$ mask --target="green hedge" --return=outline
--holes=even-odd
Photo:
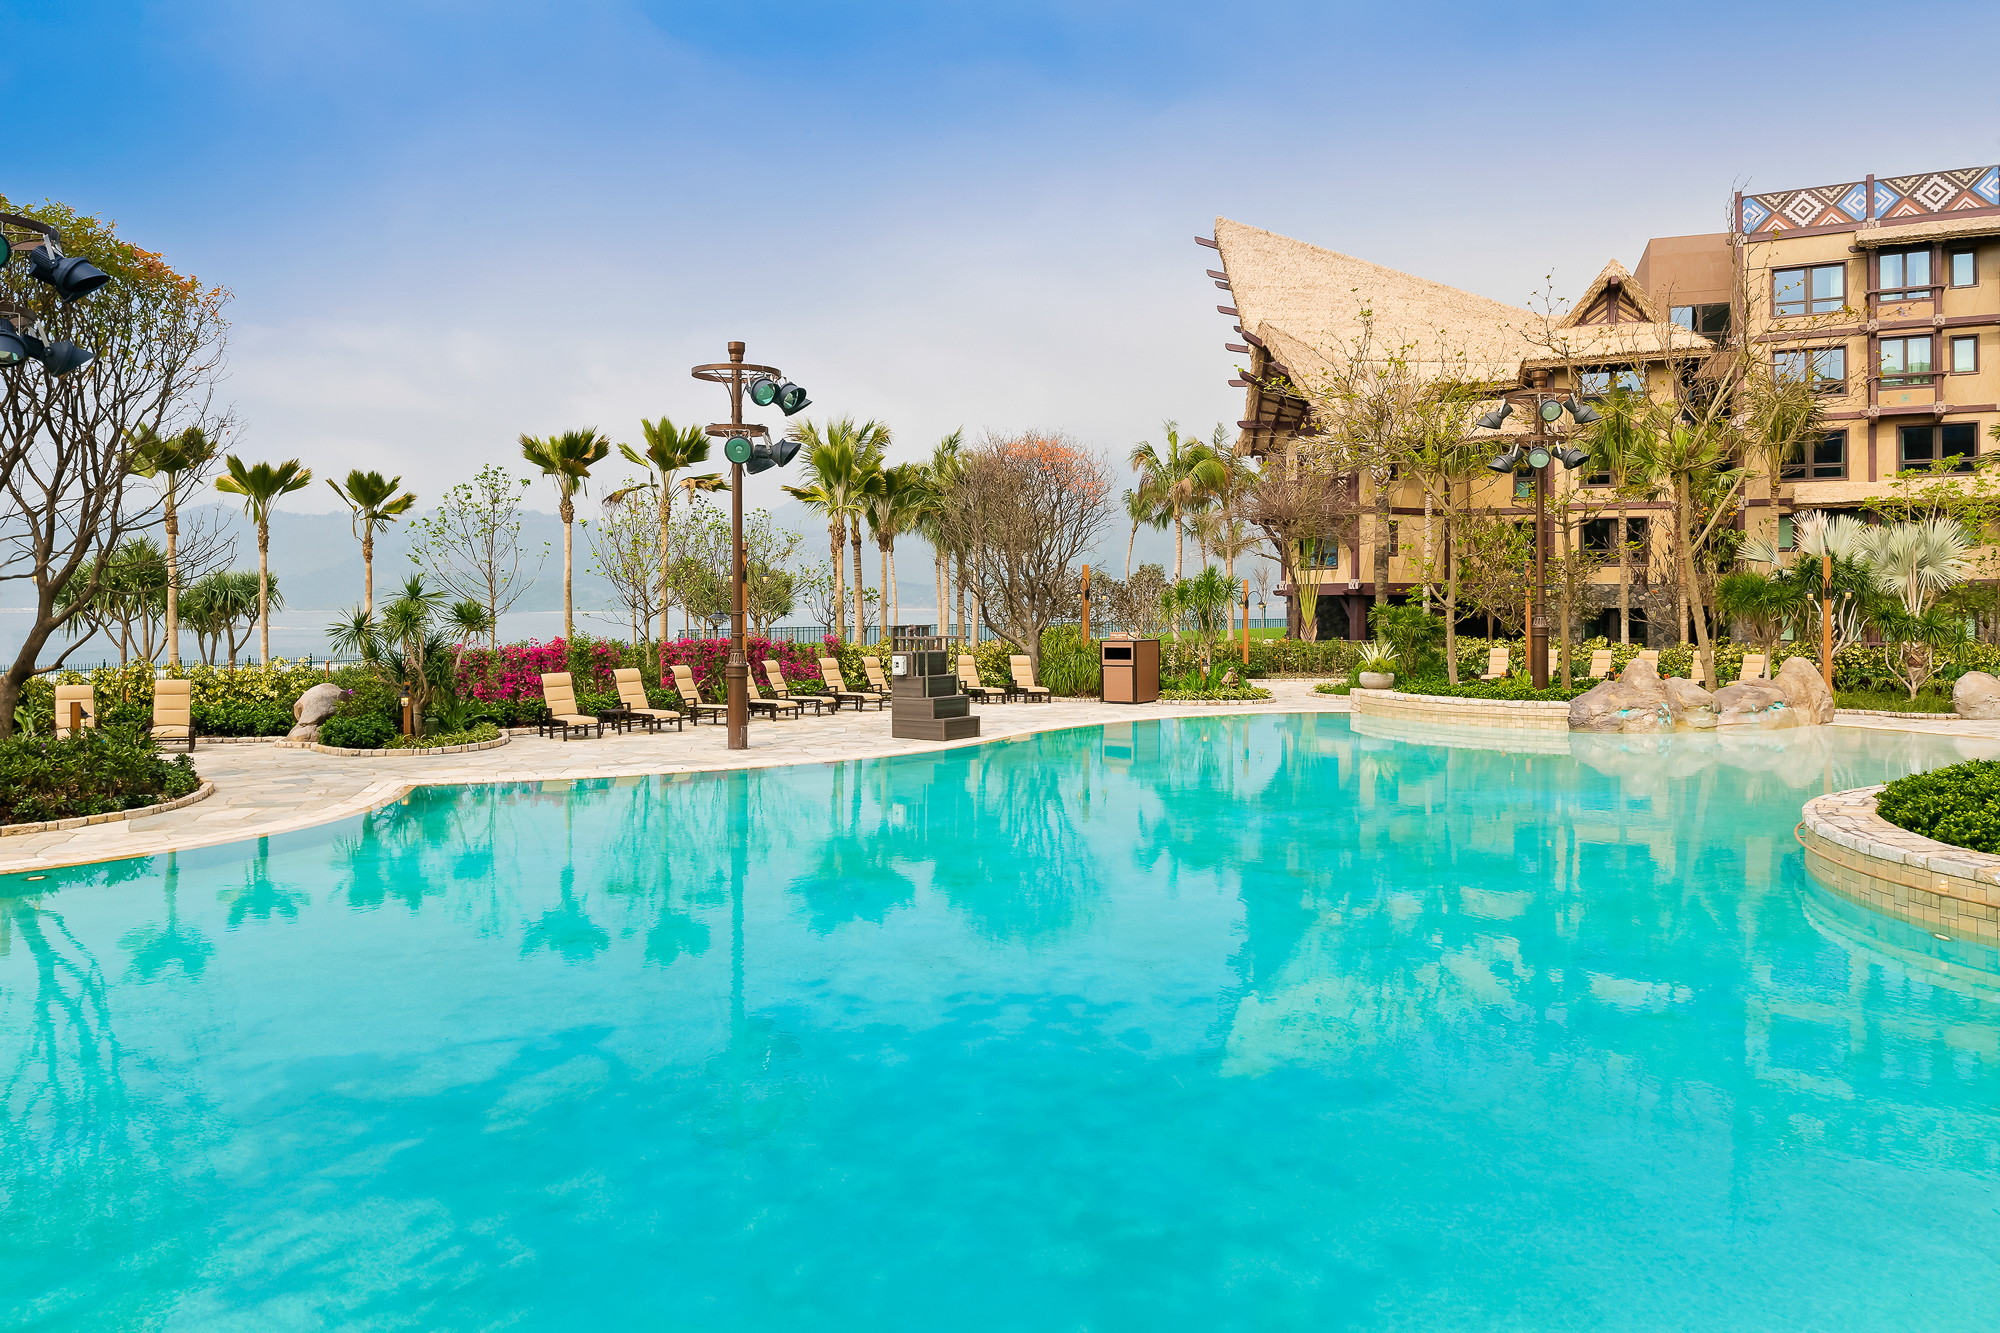
[[[1911,776],[1888,784],[1877,799],[1877,813],[1890,823],[1917,834],[1971,850],[2000,854],[2000,760],[1975,760]]]
[[[1507,676],[1489,682],[1472,679],[1457,686],[1440,677],[1405,682],[1398,679],[1395,689],[1407,693],[1448,697],[1516,701],[1567,701],[1580,696],[1599,682],[1579,681],[1568,690],[1553,682],[1548,689],[1535,690],[1527,678],[1519,676]]]
[[[143,735],[122,729],[87,731],[62,740],[17,736],[0,742],[0,823],[28,823],[116,812],[178,799],[195,791],[200,782],[189,755],[163,756]]]

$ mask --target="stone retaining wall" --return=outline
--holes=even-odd
[[[68,830],[107,823],[137,819],[181,809],[205,799],[214,793],[215,785],[205,780],[194,792],[174,800],[143,807],[79,817],[31,823],[0,825],[0,837]]]
[[[309,749],[318,753],[346,757],[400,757],[437,756],[493,749],[508,743],[509,735],[505,732],[498,737],[482,742],[442,747],[379,749],[365,749],[327,746],[317,742],[295,741],[280,741],[281,748]]]
[[[2000,857],[1953,846],[1903,830],[1876,815],[1876,797],[1881,785],[1820,796],[1806,803],[1798,833],[1808,870],[1820,884],[1841,897],[1938,934],[2000,945]]]
[[[1569,731],[1568,702],[1519,701],[1405,694],[1394,690],[1369,690],[1355,688],[1347,695],[1355,712],[1363,715],[1492,729]]]

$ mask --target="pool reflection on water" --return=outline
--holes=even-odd
[[[1985,1328],[2000,1287],[2000,958],[1860,911],[1808,884],[1791,832],[1804,798],[1959,759],[1974,743],[1841,728],[1760,737],[1562,738],[1372,735],[1337,714],[1138,722],[887,760],[727,774],[426,790],[370,816],[263,842],[0,881],[1,1328],[966,1328]]]

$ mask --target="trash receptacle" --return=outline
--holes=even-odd
[[[1102,698],[1105,702],[1142,703],[1158,700],[1160,689],[1160,644],[1159,640],[1111,637],[1101,641],[1100,658],[1102,681]]]

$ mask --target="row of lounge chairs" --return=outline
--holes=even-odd
[[[162,679],[154,682],[153,714],[149,734],[155,743],[175,742],[184,744],[190,753],[194,747],[191,711],[191,681]],[[67,739],[75,730],[96,730],[98,725],[93,686],[86,684],[59,684],[55,686],[54,731],[56,739]]]
[[[1599,649],[1592,652],[1587,669],[1581,675],[1581,679],[1606,680],[1613,674],[1613,649]],[[1481,680],[1494,680],[1509,674],[1510,648],[1497,647],[1490,650],[1487,668],[1481,675]],[[1764,679],[1768,672],[1768,659],[1766,654],[1745,654],[1739,679],[1745,681]],[[1708,684],[1701,659],[1696,655],[1690,677],[1694,684],[1704,686]],[[1559,673],[1560,649],[1549,649],[1549,673],[1552,679]],[[1659,650],[1642,650],[1636,655],[1636,659],[1649,661],[1658,669]]]

